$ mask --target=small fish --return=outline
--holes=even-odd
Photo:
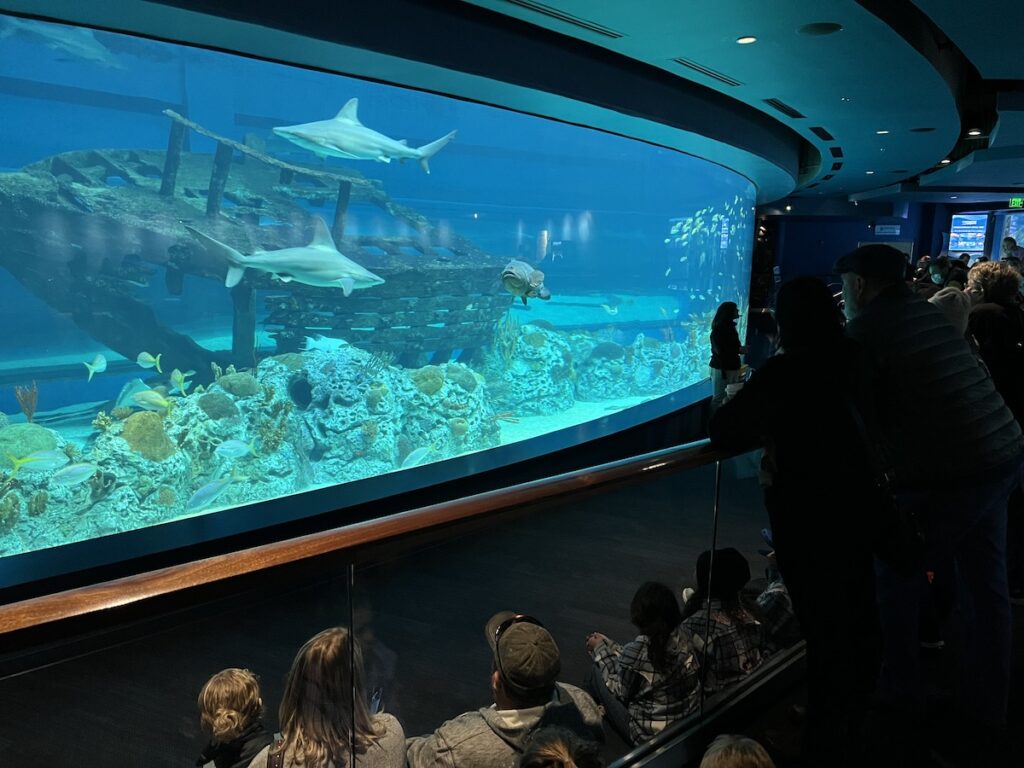
[[[203,486],[192,495],[186,505],[187,511],[197,511],[213,503],[227,488],[230,483],[236,478],[233,474],[228,476],[212,481]]]
[[[151,368],[155,367],[158,373],[163,373],[160,364],[161,354],[154,356],[147,352],[143,351],[137,357],[137,363],[140,367],[147,368]]]
[[[10,454],[6,455],[13,467],[10,477],[14,477],[23,466],[30,470],[45,471],[58,469],[68,463],[69,458],[65,452],[57,450],[40,450],[21,458],[16,457]]]
[[[668,244],[672,242],[671,238],[665,238],[664,241],[665,244]]]
[[[51,476],[50,481],[59,485],[72,486],[77,486],[87,481],[95,474],[98,469],[97,465],[89,463],[77,463],[66,466]]]
[[[174,403],[173,399],[166,397],[156,390],[151,389],[133,394],[132,399],[136,405],[146,410],[169,412],[173,407]]]
[[[619,313],[618,307],[609,306],[608,304],[601,304],[600,307],[608,314],[613,316]]]
[[[107,361],[104,355],[101,354],[97,354],[92,363],[82,363],[88,369],[88,377],[87,381],[91,382],[92,377],[96,373],[101,373],[105,371],[107,367]]]
[[[170,375],[170,379],[172,386],[172,393],[176,390],[183,396],[187,395],[187,390],[191,385],[191,381],[186,380],[189,377],[195,375],[195,371],[190,370],[183,373],[179,369],[175,368]]]
[[[404,469],[418,466],[424,462],[429,454],[433,452],[434,448],[433,446],[418,448],[409,453],[401,463],[400,468]]]
[[[255,440],[246,443],[241,440],[236,439],[232,439],[223,442],[218,445],[214,452],[219,457],[225,459],[235,459],[240,458],[249,454],[255,455],[254,445]]]
[[[665,277],[667,277],[671,274],[672,268],[670,267],[668,268],[667,268],[664,274]]]

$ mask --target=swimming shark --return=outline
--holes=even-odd
[[[124,65],[119,58],[98,40],[91,29],[13,18],[5,18],[0,25],[0,39],[16,35],[42,44],[69,57],[89,62],[98,66],[111,69],[124,69]]]
[[[436,154],[456,136],[456,131],[452,131],[442,138],[417,148],[408,146],[405,140],[397,141],[365,126],[357,119],[358,98],[351,98],[333,119],[291,126],[273,128],[273,133],[321,156],[331,156],[348,159],[374,160],[387,163],[395,160],[417,159],[426,173],[430,173],[428,160]]]
[[[246,269],[253,269],[271,274],[283,282],[294,281],[312,286],[323,287],[340,287],[347,298],[353,291],[384,284],[384,280],[338,252],[332,237],[323,219],[315,217],[314,235],[309,245],[269,251],[259,251],[246,255],[186,225],[190,234],[197,239],[210,254],[224,258],[229,264],[225,282],[226,287],[233,287],[241,281]]]

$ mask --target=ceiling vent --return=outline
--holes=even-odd
[[[840,170],[843,166],[843,162],[834,162],[831,168],[831,171],[835,172]]]
[[[734,87],[743,85],[742,83],[724,74],[711,69],[691,60],[680,57],[672,59],[672,61],[697,73],[726,85]]]
[[[592,21],[575,16],[553,7],[530,0],[504,0],[508,3],[553,19],[609,38],[616,39],[623,38],[623,34]]]
[[[764,102],[783,114],[791,118],[798,119],[806,117],[794,108],[777,99],[771,98],[773,99],[765,99]]]
[[[830,134],[827,130],[822,127],[813,127],[809,130],[824,141],[834,141],[835,137]]]
[[[843,151],[841,147],[830,147],[830,152],[833,158],[843,158]]]
[[[821,178],[821,182],[827,181],[833,178],[835,174],[829,174],[827,175],[826,175]]]

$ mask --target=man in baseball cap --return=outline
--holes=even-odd
[[[925,709],[925,692],[919,654],[922,574],[936,563],[957,562],[962,603],[973,606],[973,620],[954,677],[960,684],[955,696],[962,710],[964,744],[995,743],[996,735],[1005,728],[1010,674],[1010,624],[1006,562],[1006,522],[1008,494],[1019,484],[1024,445],[1021,430],[963,336],[942,311],[915,294],[904,281],[902,253],[888,246],[876,244],[861,247],[840,258],[834,270],[842,276],[846,333],[864,347],[874,365],[878,433],[891,458],[898,503],[923,529],[923,543],[894,540],[889,550],[905,553],[902,562],[890,556],[878,563],[876,583],[884,641],[884,658],[878,693],[893,732],[893,754],[913,758],[925,745],[909,742]]]
[[[494,615],[485,625],[484,632],[492,654],[491,688],[494,704],[459,716],[446,722],[432,734],[407,740],[407,759],[410,768],[436,768],[455,765],[461,768],[515,768],[531,733],[542,727],[557,726],[568,729],[583,739],[603,741],[602,718],[601,711],[591,697],[581,689],[556,681],[561,670],[560,653],[555,640],[539,620],[525,614],[504,611]]]

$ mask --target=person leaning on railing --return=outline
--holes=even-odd
[[[776,560],[807,643],[808,714],[803,733],[803,754],[809,765],[864,765],[856,750],[864,743],[861,733],[877,675],[880,643],[875,603],[872,519],[882,514],[866,434],[857,424],[871,424],[871,366],[863,349],[844,337],[841,317],[830,290],[820,279],[806,277],[787,282],[779,289],[776,312],[782,351],[754,373],[742,389],[713,416],[709,430],[712,444],[729,449],[765,448],[765,503],[771,523]],[[837,756],[835,744],[845,745]]]

